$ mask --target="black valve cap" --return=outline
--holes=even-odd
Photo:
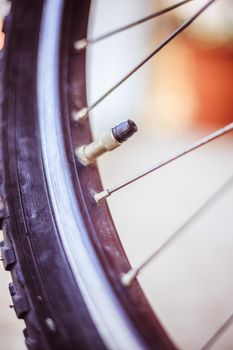
[[[131,120],[126,120],[128,121],[123,122],[116,126],[112,129],[112,133],[114,137],[119,143],[123,143],[135,133],[136,133],[138,129],[136,124],[135,122]]]

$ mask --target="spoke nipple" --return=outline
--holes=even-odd
[[[132,282],[134,281],[137,276],[139,272],[137,269],[132,268],[131,270],[130,270],[126,273],[122,274],[121,278],[121,282],[123,286],[127,287],[131,286]]]
[[[106,198],[110,196],[110,194],[108,190],[104,190],[104,191],[97,193],[95,193],[93,197],[94,197],[95,202],[97,203]]]
[[[73,111],[72,116],[74,121],[79,121],[83,120],[87,117],[88,113],[88,107],[84,107],[78,111]]]
[[[81,51],[85,49],[86,49],[86,48],[88,45],[88,40],[84,38],[84,39],[79,40],[74,43],[74,47],[77,51]]]
[[[75,152],[79,160],[82,164],[86,166],[91,164],[95,162],[97,158],[105,153],[113,150],[117,148],[137,131],[137,126],[132,120],[128,120],[116,126],[108,132],[99,137],[98,139],[87,145],[83,145],[77,148]]]

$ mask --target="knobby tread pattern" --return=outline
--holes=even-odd
[[[3,261],[3,265],[6,270],[11,272],[12,280],[9,285],[9,292],[12,298],[12,307],[15,311],[17,318],[25,320],[26,328],[24,331],[25,343],[29,350],[42,350],[47,348],[46,343],[41,341],[43,337],[39,324],[36,320],[36,315],[27,290],[21,266],[18,259],[17,259],[13,241],[9,228],[10,217],[5,217],[7,218],[3,218],[1,228],[3,232],[4,239],[0,246],[1,252],[1,256]],[[1,195],[3,198],[3,194],[1,191]]]

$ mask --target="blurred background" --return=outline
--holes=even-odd
[[[233,0],[219,0],[189,29],[175,40],[111,95],[91,113],[91,122],[95,138],[120,121],[130,118],[136,121],[140,131],[125,145],[98,161],[104,187],[110,187],[138,173],[218,128],[233,121]],[[233,255],[233,218],[232,214],[233,188],[230,188],[199,217],[184,233],[182,237],[141,273],[139,280],[148,298],[165,327],[178,346],[185,350],[199,349],[230,315],[233,309],[233,281],[232,277]],[[185,222],[233,173],[233,135],[229,134],[115,194],[108,200],[119,234],[132,265],[137,265],[153,252]],[[152,51],[170,33],[207,1],[194,0],[181,8],[90,47],[87,56],[87,83],[89,105],[93,102]],[[93,38],[152,13],[176,2],[175,0],[151,0],[146,2],[142,0],[93,0],[88,37]],[[24,349],[21,331],[23,327],[8,306],[11,302],[6,286],[11,277],[1,267],[0,274],[0,344],[9,350]],[[233,326],[223,336],[214,349],[229,350],[233,348]],[[4,1],[0,0],[2,18],[5,13]],[[2,34],[1,46],[4,38]]]

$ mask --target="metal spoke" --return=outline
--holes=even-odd
[[[207,136],[201,139],[193,144],[189,146],[185,149],[169,157],[163,161],[158,163],[151,168],[132,178],[122,183],[117,185],[111,189],[107,189],[99,193],[94,194],[94,198],[96,202],[98,202],[103,199],[109,197],[112,193],[116,192],[125,187],[136,181],[166,165],[189,153],[218,138],[232,131],[233,129],[233,122],[226,126]]]
[[[88,107],[86,106],[82,108],[82,109],[78,111],[73,113],[73,116],[74,120],[78,121],[83,119],[88,116],[88,113],[92,110],[108,96],[113,92],[129,78],[142,67],[153,57],[163,48],[171,42],[177,36],[194,22],[210,5],[217,1],[218,0],[209,0],[206,4],[197,11],[190,19],[186,21],[169,36],[150,54],[144,59],[125,76],[119,81],[114,85],[98,99],[91,105]]]
[[[208,341],[200,350],[208,350],[212,348],[217,342],[220,338],[231,325],[232,327],[233,321],[233,312],[231,315],[221,326]]]
[[[146,22],[150,20],[158,17],[186,4],[195,0],[183,0],[185,1],[180,1],[176,3],[161,10],[155,12],[151,14],[136,21],[130,23],[124,26],[118,28],[114,30],[110,31],[95,38],[91,39],[87,39],[85,38],[75,42],[74,47],[79,51],[86,48],[88,46],[96,43],[106,39],[120,33],[139,25]]]
[[[199,217],[201,215],[209,209],[211,205],[225,193],[233,184],[233,174],[217,191],[208,198],[190,218],[169,238],[154,252],[147,258],[137,267],[133,268],[126,273],[121,276],[121,281],[124,286],[129,286],[142,270],[157,257],[175,242],[179,237],[185,233],[187,228],[195,222]]]

